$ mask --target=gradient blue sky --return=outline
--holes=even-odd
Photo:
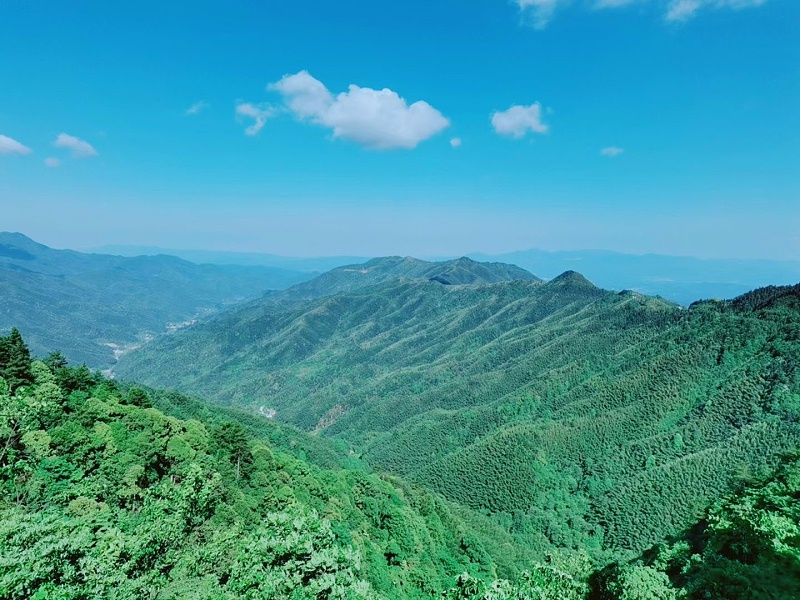
[[[54,247],[86,248],[106,244],[137,244],[305,255],[443,255],[528,249],[602,249],[718,257],[800,258],[800,2],[793,0],[409,0],[401,4],[368,1],[115,2],[14,0],[0,4],[0,230],[17,230]]]

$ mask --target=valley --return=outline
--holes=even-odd
[[[167,255],[127,257],[51,249],[21,234],[0,232],[0,332],[18,326],[35,352],[44,354],[57,347],[71,362],[106,369],[116,362],[121,350],[136,346],[155,336],[177,329],[179,325],[247,298],[259,296],[268,290],[286,287],[310,277],[303,273],[279,268],[205,265],[195,264]]]

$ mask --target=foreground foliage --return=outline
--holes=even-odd
[[[270,448],[263,440],[254,440],[245,426],[222,418],[206,422],[173,418],[150,406],[151,396],[139,388],[124,389],[85,368],[69,368],[57,354],[43,362],[26,359],[30,381],[12,388],[0,378],[0,598],[293,598],[425,598],[450,585],[453,577],[464,570],[485,578],[495,573],[487,554],[442,503],[434,497],[360,471],[323,469]],[[0,366],[4,370],[26,358],[15,351]]]

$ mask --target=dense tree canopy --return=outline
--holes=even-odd
[[[487,553],[440,500],[419,490],[398,486],[362,470],[326,470],[271,448],[265,440],[254,438],[250,429],[221,412],[204,421],[177,419],[149,406],[155,398],[140,388],[121,389],[116,383],[50,356],[46,362],[27,359],[28,385],[10,386],[0,378],[0,598],[144,598],[148,597],[247,598],[428,598],[463,570],[485,578],[496,573]]]

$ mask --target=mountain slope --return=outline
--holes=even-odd
[[[150,354],[165,352],[177,359],[174,383],[193,381],[203,370],[213,379],[218,377],[223,363],[231,365],[238,374],[242,367],[237,357],[256,358],[256,371],[269,361],[264,352],[277,361],[287,364],[296,361],[332,333],[337,321],[344,315],[343,329],[350,323],[362,324],[369,321],[371,315],[388,311],[386,327],[395,320],[413,317],[417,323],[436,317],[435,311],[450,306],[439,302],[431,314],[416,306],[419,302],[428,304],[440,297],[453,298],[467,307],[473,294],[484,294],[489,282],[514,280],[509,289],[525,289],[524,285],[542,286],[537,277],[513,266],[474,262],[466,258],[437,264],[411,258],[387,257],[333,270],[314,279],[268,297],[257,299],[220,314],[172,336],[158,340],[119,364],[116,372],[123,377],[134,372],[145,384],[151,381],[137,365],[146,363]],[[215,393],[213,382],[212,387],[190,386],[193,391]],[[195,366],[179,373],[178,363]],[[250,377],[237,377],[243,384],[252,385]],[[217,374],[211,375],[210,366]]]
[[[125,389],[83,368],[68,367],[59,361],[31,361],[20,337],[0,338],[0,531],[0,597],[11,600],[34,598],[258,598],[398,600],[440,597],[463,570],[486,578],[496,576],[495,563],[476,534],[435,495],[358,469],[324,469],[272,446],[229,413],[206,409],[202,421],[178,419],[150,406],[152,400],[164,407],[161,395],[150,396],[139,388]],[[24,371],[24,378],[10,388],[5,379],[10,367]],[[281,439],[280,425],[265,423],[260,428]]]
[[[238,356],[246,355],[251,351],[260,354],[254,347],[265,344],[266,331],[277,331],[299,317],[292,330],[297,333],[297,338],[289,342],[290,347],[283,355],[279,349],[274,352],[283,362],[295,360],[320,332],[328,327],[324,304],[329,301],[336,305],[338,297],[382,283],[386,285],[427,283],[430,289],[449,287],[456,289],[481,287],[485,282],[516,280],[538,284],[538,278],[528,272],[509,265],[476,262],[469,259],[432,263],[411,258],[388,257],[375,259],[362,264],[338,268],[285,290],[247,302],[197,323],[186,338],[182,331],[155,341],[133,357],[120,363],[116,372],[123,377],[139,369],[136,365],[146,363],[149,357],[164,351],[181,364],[193,365],[186,371],[165,366],[164,375],[168,372],[177,378],[170,383],[198,392],[214,393],[214,389],[190,385],[201,369],[208,374],[224,363],[236,366]],[[320,303],[320,308],[303,316],[314,303]],[[145,377],[142,382],[156,381]]]
[[[198,265],[170,256],[122,258],[118,256],[87,254],[66,250],[53,250],[20,234],[0,233],[0,332],[15,325],[22,331],[34,352],[40,354],[58,347],[71,361],[86,362],[94,368],[114,363],[115,353],[127,345],[141,343],[146,336],[161,333],[195,317],[201,312],[216,309],[221,305],[257,295],[270,288],[281,288],[307,278],[302,274],[269,268]]]
[[[123,358],[119,365],[119,375],[198,392],[221,403],[258,411],[274,409],[278,419],[345,442],[372,464],[436,490],[453,502],[488,513],[542,557],[554,548],[589,548],[598,555],[635,553],[689,526],[710,501],[730,489],[743,472],[769,472],[783,453],[799,444],[800,324],[796,287],[763,290],[731,302],[703,302],[688,309],[630,292],[615,294],[595,287],[578,273],[568,272],[548,282],[518,281],[453,287],[429,280],[393,280],[322,298],[267,306],[273,299],[232,312],[186,330]]]

